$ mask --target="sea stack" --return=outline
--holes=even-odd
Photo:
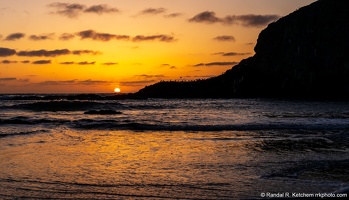
[[[260,33],[255,48],[255,55],[242,61],[237,65],[223,74],[209,79],[185,82],[172,82],[164,81],[141,89],[136,95],[144,97],[185,98],[234,98],[249,97],[316,98],[333,98],[338,99],[349,98],[349,0],[319,0],[292,13],[271,24]]]

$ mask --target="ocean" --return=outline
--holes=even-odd
[[[110,94],[88,95],[56,95],[34,94],[18,95],[0,95],[0,199],[255,199],[296,194],[331,194],[345,196],[349,183],[349,101],[288,100],[280,99],[119,99]]]

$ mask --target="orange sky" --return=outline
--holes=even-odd
[[[100,93],[113,92],[116,87],[121,88],[122,92],[134,92],[146,86],[162,80],[188,80],[211,77],[221,74],[241,60],[254,54],[253,48],[259,33],[269,23],[301,7],[311,3],[316,0],[149,0],[103,0],[95,1],[89,0],[61,1],[41,0],[0,0],[0,19],[1,23],[0,38],[0,93],[80,93],[95,92]]]

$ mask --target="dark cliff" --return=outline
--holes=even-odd
[[[320,0],[288,15],[271,24],[264,30],[260,34],[255,47],[255,55],[242,61],[236,66],[219,76],[204,80],[184,82],[168,82],[164,81],[141,89],[136,95],[145,97],[184,98],[221,98],[244,97],[280,97],[335,98],[349,98],[349,0]]]

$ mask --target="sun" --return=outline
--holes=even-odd
[[[120,93],[121,92],[120,88],[115,88],[114,91],[116,93]]]

